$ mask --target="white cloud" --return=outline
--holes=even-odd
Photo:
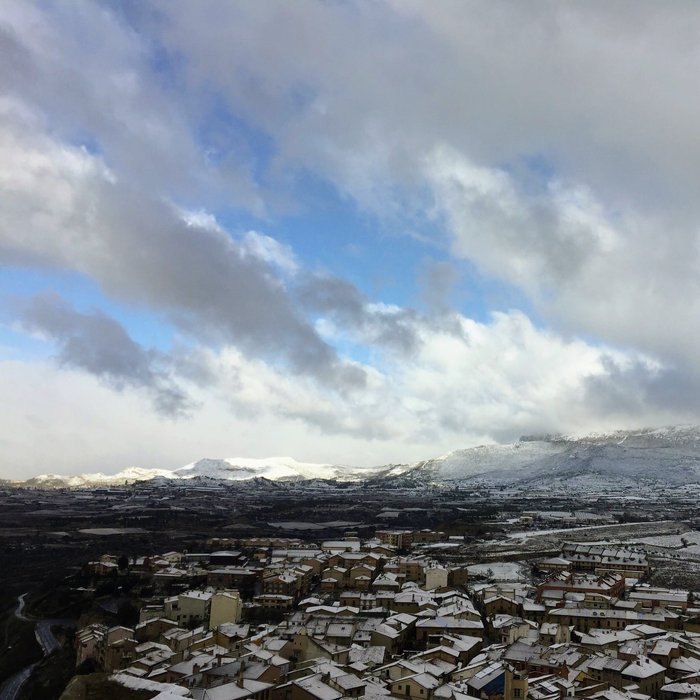
[[[659,370],[637,352],[619,353],[538,329],[520,312],[496,313],[487,324],[444,312],[428,317],[397,305],[369,300],[343,279],[312,275],[301,268],[292,251],[263,234],[250,233],[237,243],[206,211],[182,215],[168,205],[126,191],[98,157],[48,137],[32,113],[5,104],[0,133],[0,153],[6,166],[0,188],[8,194],[0,208],[0,249],[8,259],[70,268],[89,274],[109,292],[168,313],[199,342],[207,343],[209,328],[220,329],[221,352],[200,348],[194,360],[173,365],[172,375],[197,409],[187,425],[188,436],[167,444],[175,430],[149,409],[148,421],[163,444],[146,451],[138,464],[163,466],[177,445],[183,449],[198,434],[206,435],[208,453],[224,439],[222,425],[231,420],[248,438],[236,442],[239,452],[251,449],[256,434],[267,451],[291,453],[302,459],[327,461],[344,450],[338,461],[368,463],[417,459],[487,438],[511,439],[522,433],[604,427],[609,415],[652,421],[658,415],[686,415],[686,409],[634,397],[626,372],[648,382]],[[573,286],[600,257],[583,249],[605,249],[611,256],[624,241],[589,193],[557,186],[543,203],[527,199],[504,172],[476,167],[454,154],[439,151],[425,170],[437,196],[436,205],[448,218],[457,251],[481,263],[493,274],[516,280],[534,296],[545,300],[550,286]],[[30,440],[33,414],[49,426],[63,465],[78,457],[68,446],[75,431],[73,397],[63,398],[67,381],[43,368],[55,388],[51,401],[66,408],[69,421],[46,407],[35,389],[22,398],[25,414],[8,449],[20,461],[42,462]],[[142,445],[141,433],[122,413],[135,398],[124,396],[108,400],[118,413],[120,435],[134,445]],[[299,278],[308,319],[285,290],[276,269]],[[105,429],[93,429],[94,418],[79,443],[87,456],[97,453]],[[368,359],[363,365],[340,356],[336,349],[348,345],[367,350]],[[617,394],[600,392],[607,377],[614,377]],[[78,380],[86,393],[101,393],[86,379]],[[343,374],[362,378],[362,386],[343,380]],[[301,355],[292,372],[284,360]],[[313,450],[293,431],[313,439]],[[571,260],[555,258],[580,250]],[[315,359],[314,347],[329,350]],[[75,371],[65,372],[70,381],[77,381]],[[203,428],[205,418],[218,429]],[[298,334],[298,348],[288,344]],[[130,357],[144,354],[136,347]]]
[[[162,195],[206,205],[222,198],[246,207],[258,214],[264,211],[261,197],[250,171],[250,163],[243,153],[218,153],[213,168],[210,154],[201,148],[193,124],[199,116],[199,106],[210,108],[205,98],[188,103],[178,98],[178,91],[167,85],[167,76],[158,70],[154,44],[145,33],[136,31],[125,22],[123,13],[99,4],[79,3],[62,6],[32,4],[21,0],[7,0],[0,10],[0,50],[3,56],[0,79],[4,94],[30,103],[38,113],[47,115],[55,138],[97,149],[111,168],[119,172],[132,186],[158,190]]]
[[[387,361],[381,372],[369,366],[363,368],[368,375],[367,390],[343,395],[326,389],[307,377],[292,375],[228,346],[217,353],[202,346],[175,357],[176,379],[198,407],[185,424],[164,419],[141,392],[111,392],[90,375],[44,362],[0,361],[0,380],[5,388],[0,408],[0,423],[6,427],[2,444],[7,476],[25,476],[42,471],[71,472],[121,468],[125,466],[173,467],[204,456],[261,456],[287,452],[302,460],[372,465],[416,460],[497,438],[504,440],[543,430],[574,432],[607,428],[605,419],[590,413],[587,394],[591,381],[606,386],[609,375],[634,367],[637,379],[652,378],[660,370],[643,358],[622,355],[537,330],[521,313],[496,314],[487,325],[460,317],[454,319],[461,332],[438,332],[428,323],[417,322],[415,330],[421,337],[420,349],[410,361]],[[634,420],[682,419],[688,412],[648,406],[633,412]],[[631,414],[615,401],[604,409],[624,424]],[[599,404],[611,397],[595,396]],[[635,396],[623,387],[625,397]]]
[[[445,217],[455,256],[472,260],[488,274],[520,288],[554,326],[567,332],[592,335],[620,347],[634,348],[672,364],[682,363],[691,372],[700,336],[700,256],[693,229],[669,227],[661,218],[642,217],[632,209],[609,211],[589,189],[551,179],[545,191],[533,197],[519,189],[513,177],[501,169],[477,167],[461,154],[440,148],[426,162],[426,175],[435,195],[435,215]]]
[[[360,5],[301,2],[280,8],[277,3],[215,4],[217,11],[205,12],[185,0],[160,2],[163,20],[148,27],[167,45],[185,55],[188,86],[213,85],[236,112],[275,138],[278,162],[299,164],[324,173],[359,198],[378,202],[384,211],[394,203],[381,200],[394,184],[419,183],[414,164],[437,144],[446,143],[482,166],[508,162],[524,156],[542,156],[573,179],[588,183],[610,203],[632,199],[645,209],[671,202],[694,208],[692,176],[700,151],[694,135],[700,112],[700,98],[694,88],[700,55],[695,37],[700,21],[694,2],[674,3],[673,9],[652,1],[620,2],[613,5],[563,3],[494,3],[487,0],[445,1],[438,7],[420,2],[382,2]]]
[[[243,247],[245,251],[264,262],[274,266],[286,273],[293,274],[298,271],[299,265],[295,255],[290,246],[283,244],[271,237],[261,233],[252,230],[245,233],[242,240]]]

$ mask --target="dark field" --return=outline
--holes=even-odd
[[[206,551],[207,539],[265,536],[296,538],[310,543],[339,537],[349,532],[368,537],[377,529],[393,528],[432,529],[460,538],[459,555],[444,551],[442,557],[470,562],[488,561],[494,543],[501,544],[516,518],[527,510],[583,510],[615,515],[616,522],[629,523],[663,520],[692,523],[696,515],[694,503],[645,501],[623,504],[598,499],[529,497],[522,494],[504,494],[497,490],[365,489],[321,483],[290,484],[257,481],[241,484],[208,483],[158,487],[146,484],[110,489],[41,491],[16,489],[0,491],[0,631],[0,684],[27,665],[38,662],[18,698],[58,698],[75,669],[72,648],[72,626],[98,621],[112,624],[132,622],[135,608],[150,593],[129,580],[95,582],[85,574],[85,564],[105,553],[131,558],[171,550]],[[530,558],[557,551],[558,543],[567,535],[530,541],[517,551],[497,553],[499,559]],[[45,657],[35,638],[36,620],[52,620],[58,647]],[[25,620],[15,616],[18,596],[26,593]],[[685,584],[699,583],[691,568]],[[673,530],[673,523],[666,523],[661,531]]]

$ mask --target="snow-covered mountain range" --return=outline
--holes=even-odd
[[[242,481],[258,477],[274,481],[293,481],[309,479],[361,479],[363,474],[374,475],[374,470],[321,464],[300,462],[290,457],[273,457],[265,459],[243,458],[212,459],[208,458],[202,459],[175,470],[131,468],[126,469],[116,474],[91,473],[73,476],[65,476],[54,474],[41,475],[28,480],[24,484],[36,486],[57,487],[63,486],[74,487],[102,485],[117,485],[155,479],[184,480],[203,478],[232,481]]]
[[[417,463],[405,471],[401,478],[411,479],[415,482],[450,483],[485,481],[495,484],[540,487],[554,486],[631,485],[654,482],[670,485],[700,483],[700,428],[695,425],[669,428],[626,431],[580,437],[562,436],[543,436],[523,437],[518,442],[506,445],[490,445],[458,450],[441,457]]]
[[[454,451],[444,456],[411,464],[391,465],[364,468],[300,462],[290,457],[277,457],[266,459],[235,458],[221,459],[202,459],[175,470],[129,468],[115,475],[93,474],[66,476],[53,474],[41,475],[20,483],[27,486],[44,487],[85,487],[99,485],[115,485],[155,479],[179,481],[203,478],[231,481],[241,481],[257,478],[284,482],[316,479],[390,484],[412,486],[464,483],[486,480],[494,484],[536,486],[596,483],[634,484],[654,481],[672,485],[700,482],[700,428],[695,425],[669,428],[618,432],[580,437],[546,435],[522,438],[515,443],[504,445],[495,444]]]

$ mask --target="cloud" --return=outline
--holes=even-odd
[[[613,5],[467,1],[342,3],[195,3],[171,0],[149,4],[3,4],[0,37],[0,264],[40,270],[69,270],[95,283],[103,296],[129,309],[146,309],[178,334],[168,355],[142,346],[129,324],[43,295],[25,308],[25,326],[56,344],[61,371],[41,365],[56,405],[82,416],[69,395],[74,385],[86,401],[102,400],[145,459],[111,444],[122,458],[179,465],[178,453],[197,458],[202,442],[224,452],[232,429],[242,453],[290,452],[305,459],[372,462],[426,457],[481,440],[510,439],[522,433],[602,429],[611,426],[697,420],[695,354],[700,338],[700,255],[696,185],[700,99],[696,85],[698,12],[695,3],[618,2]],[[415,300],[410,279],[399,302],[368,296],[339,263],[326,272],[309,268],[307,249],[270,236],[266,224],[293,207],[301,231],[305,206],[317,201],[316,183],[328,188],[369,228],[412,236],[424,260]],[[74,418],[46,406],[28,363],[15,367],[28,388],[27,397],[13,384],[24,411],[16,418],[6,408],[2,425],[18,426],[18,439],[7,448],[19,464],[38,464],[48,455],[31,444],[36,425],[53,426],[51,445],[80,462],[80,448],[95,456],[106,429],[88,421],[94,435],[81,436]],[[476,299],[480,320],[466,318],[460,280],[467,269],[498,289],[514,289],[508,304]],[[174,434],[162,414],[188,412],[187,437]],[[142,413],[161,443],[152,448],[130,412]],[[323,244],[355,249],[357,241],[335,241],[329,232]],[[361,244],[366,259],[375,254],[368,235]]]
[[[277,268],[281,271],[289,274],[293,274],[297,272],[299,268],[298,262],[294,253],[290,247],[281,243],[275,239],[264,234],[254,231],[249,231],[243,236],[242,247],[244,252],[251,255],[264,262]]]
[[[460,325],[461,333],[439,332],[427,324],[421,330],[421,352],[411,368],[397,367],[394,381],[420,419],[419,425],[427,434],[488,434],[501,440],[510,440],[538,425],[549,425],[555,432],[569,430],[580,421],[596,421],[577,400],[582,383],[586,378],[603,374],[600,351],[580,341],[567,341],[550,332],[538,330],[521,312],[495,313],[487,324],[458,316],[453,320]]]
[[[608,428],[612,416],[624,427],[632,421],[652,425],[663,419],[685,416],[685,407],[661,400],[655,405],[643,399],[633,405],[640,379],[647,382],[664,369],[651,362],[561,338],[537,329],[522,313],[496,314],[485,324],[454,315],[462,332],[440,331],[416,320],[414,331],[421,337],[410,362],[390,354],[380,370],[366,366],[367,390],[342,394],[326,390],[309,376],[291,374],[229,346],[216,351],[204,346],[183,349],[166,358],[134,346],[100,314],[78,313],[52,300],[40,299],[27,318],[59,344],[60,369],[40,361],[24,362],[0,361],[0,377],[5,388],[5,400],[0,406],[0,421],[8,427],[3,436],[3,453],[17,476],[21,467],[32,472],[94,470],[96,460],[105,470],[129,465],[171,467],[205,456],[292,454],[301,460],[371,465],[412,461],[496,439],[507,441],[532,432],[583,432]],[[162,419],[152,403],[161,381],[185,389],[194,406],[185,424]],[[627,406],[596,393],[620,382],[613,373],[633,368],[620,392]],[[106,391],[121,382],[137,391]],[[93,337],[100,332],[110,341],[109,345]],[[45,438],[34,439],[38,430]]]
[[[632,209],[612,211],[606,208],[590,189],[551,178],[538,196],[526,193],[504,169],[479,167],[460,154],[440,147],[426,163],[426,174],[433,187],[435,216],[444,217],[455,256],[473,261],[485,274],[519,287],[552,326],[567,333],[593,336],[620,348],[633,348],[670,365],[691,367],[700,333],[700,286],[697,275],[700,258],[694,228],[673,228],[661,218],[642,217]]]
[[[608,413],[598,409],[599,400],[589,388],[596,385],[605,386],[615,367],[644,366],[646,379],[664,368],[647,358],[590,345],[580,340],[566,340],[552,332],[536,328],[522,312],[494,313],[487,322],[478,322],[452,312],[447,323],[414,315],[409,327],[416,340],[409,355],[375,343],[371,365],[364,368],[368,378],[365,391],[345,396],[329,395],[300,377],[286,376],[258,360],[248,360],[232,348],[204,357],[210,375],[219,377],[221,395],[230,397],[232,408],[245,414],[257,412],[298,420],[315,429],[319,435],[363,436],[382,452],[391,444],[410,461],[422,453],[415,445],[432,445],[433,452],[443,452],[485,440],[516,440],[519,435],[542,431],[566,433],[607,429]],[[676,407],[659,403],[642,404],[638,411],[618,413],[624,425],[637,421],[652,425],[661,417],[686,415]],[[357,324],[337,323],[327,330],[334,343],[357,342]]]
[[[415,457],[428,455],[427,444],[445,451],[479,439],[508,439],[524,433],[601,427],[597,400],[585,392],[591,381],[605,382],[610,370],[603,361],[613,351],[537,328],[521,312],[496,313],[484,324],[446,310],[426,315],[412,309],[373,301],[341,277],[310,272],[299,265],[281,274],[279,261],[295,260],[289,250],[258,235],[237,240],[207,216],[185,217],[173,205],[124,185],[98,156],[54,140],[43,131],[40,119],[23,104],[5,101],[1,112],[0,153],[5,164],[0,180],[0,249],[6,261],[76,270],[95,280],[108,295],[167,316],[202,355],[187,348],[167,366],[170,385],[137,345],[100,315],[81,314],[44,302],[27,318],[58,342],[64,365],[87,370],[116,386],[157,386],[149,394],[176,408],[183,397],[168,397],[167,388],[188,387],[187,397],[193,402],[212,401],[236,416],[297,425],[317,436],[344,436],[354,442],[363,438],[385,455],[392,449]],[[454,209],[451,229],[476,260],[520,267],[523,288],[536,290],[549,265],[540,257],[561,255],[555,244],[532,253],[529,245],[518,259],[518,241],[501,229],[503,211],[517,222],[525,237],[536,235],[541,221],[549,221],[548,235],[562,237],[565,252],[571,229],[593,246],[613,246],[618,239],[601,235],[584,196],[559,195],[558,205],[545,215],[518,191],[503,173],[470,169],[458,158],[444,174],[445,186],[457,191],[454,206],[448,196],[439,206]],[[597,256],[581,256],[548,274],[545,290],[555,282],[571,284]],[[490,245],[482,249],[469,219],[472,206],[493,211]],[[120,351],[110,354],[97,330],[108,325]],[[336,349],[350,345],[368,356],[362,363],[344,358]],[[665,410],[652,404],[632,414],[648,423]]]
[[[602,208],[589,191],[582,188],[568,188],[556,182],[549,183],[547,190],[538,196],[529,196],[519,190],[512,177],[502,169],[477,167],[458,153],[440,148],[428,160],[425,170],[434,192],[436,210],[447,218],[448,230],[453,234],[453,249],[457,256],[477,261],[491,274],[501,277],[533,294],[547,295],[558,289],[579,273],[588,260],[612,252],[618,244],[618,234],[606,219]]]
[[[251,172],[252,164],[244,151],[227,149],[224,153],[202,145],[202,133],[193,128],[209,107],[209,101],[202,95],[194,102],[179,99],[175,74],[168,75],[156,45],[146,34],[131,27],[118,9],[96,4],[77,4],[60,8],[10,0],[3,4],[0,37],[3,58],[0,79],[5,97],[30,103],[37,112],[48,115],[52,131],[57,140],[84,146],[101,154],[113,170],[117,171],[136,188],[143,188],[204,206],[223,199],[259,214],[264,214],[263,198]]]
[[[204,86],[216,91],[237,115],[269,134],[278,149],[273,164],[292,163],[326,174],[346,191],[389,209],[395,202],[384,197],[398,183],[421,184],[414,170],[417,161],[443,142],[483,166],[535,155],[543,156],[568,175],[610,195],[610,201],[633,198],[648,205],[681,201],[692,206],[692,175],[699,153],[694,134],[700,111],[700,99],[693,90],[699,58],[695,38],[699,18],[692,2],[676,3],[673,10],[653,2],[623,2],[610,6],[547,3],[543,4],[494,3],[483,0],[443,2],[438,10],[419,2],[379,2],[364,6],[300,2],[284,8],[265,2],[234,6],[225,2],[211,3],[207,13],[183,0],[159,2],[159,14],[146,28],[182,60],[184,88],[194,91]],[[145,25],[140,15],[131,18],[137,28]]]
[[[190,395],[197,408],[186,421],[173,421],[154,410],[152,399],[145,391],[115,391],[92,374],[68,367],[57,367],[55,362],[0,360],[0,383],[3,387],[3,400],[0,404],[0,422],[3,426],[0,443],[4,459],[1,476],[25,479],[40,472],[75,473],[101,471],[113,472],[132,465],[148,467],[175,468],[203,457],[269,457],[272,453],[292,455],[308,461],[339,463],[384,461],[397,454],[392,443],[369,443],[362,438],[333,434],[325,435],[295,419],[286,419],[258,410],[254,416],[232,413],[228,404],[214,394],[190,386]]]
[[[449,261],[426,260],[420,273],[418,281],[422,298],[429,311],[436,313],[443,313],[452,307],[457,286],[461,280],[462,274],[456,265]]]
[[[222,230],[182,219],[175,207],[121,182],[99,159],[83,150],[58,143],[39,130],[35,116],[26,117],[24,106],[6,102],[0,106],[0,157],[5,164],[0,179],[0,262],[47,266],[76,270],[94,279],[108,294],[136,305],[146,305],[163,313],[191,336],[222,343],[233,342],[251,354],[287,363],[294,372],[308,373],[328,385],[344,390],[362,386],[365,377],[360,369],[343,362],[295,307],[269,260],[273,251],[279,257],[282,246],[262,245],[263,237],[250,238],[240,244]]]
[[[634,425],[647,420],[650,412],[656,413],[656,424],[691,423],[695,421],[700,407],[700,377],[694,367],[664,367],[639,359],[632,361],[623,361],[619,358],[604,358],[605,373],[600,376],[590,377],[585,381],[583,400],[598,415],[617,425]]]
[[[356,340],[367,345],[377,345],[384,349],[409,354],[414,351],[419,340],[413,326],[418,314],[411,309],[372,303],[353,285],[343,279],[327,274],[309,275],[296,289],[297,296],[302,304],[313,312],[322,314],[329,320],[354,334]]]
[[[567,334],[592,336],[617,347],[634,348],[672,363],[689,361],[700,337],[696,222],[700,212],[693,183],[700,150],[695,134],[700,112],[695,80],[700,58],[694,38],[699,20],[694,3],[679,3],[672,12],[652,2],[595,5],[473,2],[443,2],[438,10],[418,2],[380,2],[365,6],[301,2],[281,9],[273,3],[215,4],[216,12],[203,12],[186,2],[165,2],[147,29],[183,61],[183,84],[194,94],[206,85],[241,119],[267,134],[274,149],[264,172],[293,174],[310,172],[329,181],[383,223],[428,236],[490,277],[519,288],[546,323]]]
[[[23,310],[21,318],[24,325],[30,332],[42,334],[57,345],[59,350],[56,358],[60,365],[82,370],[94,375],[110,386],[120,391],[128,387],[144,390],[152,398],[155,409],[160,413],[174,417],[186,416],[194,406],[184,390],[172,379],[168,358],[162,353],[142,347],[131,338],[125,328],[115,320],[96,310],[86,313],[78,312],[63,299],[54,293],[33,297]]]

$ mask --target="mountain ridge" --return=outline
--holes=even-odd
[[[442,456],[412,463],[383,465],[375,467],[357,467],[325,463],[302,462],[290,457],[201,459],[174,470],[131,467],[112,475],[97,473],[67,476],[55,474],[43,474],[24,481],[3,482],[10,485],[42,488],[63,487],[74,488],[119,485],[156,479],[160,482],[184,482],[201,478],[238,482],[259,478],[280,482],[319,480],[343,482],[429,485],[463,483],[486,480],[495,484],[530,486],[544,485],[549,481],[563,482],[591,478],[624,482],[632,480],[659,481],[671,484],[700,483],[700,426],[671,426],[628,431],[622,430],[578,436],[556,435],[523,436],[515,443],[483,445],[456,450]]]

